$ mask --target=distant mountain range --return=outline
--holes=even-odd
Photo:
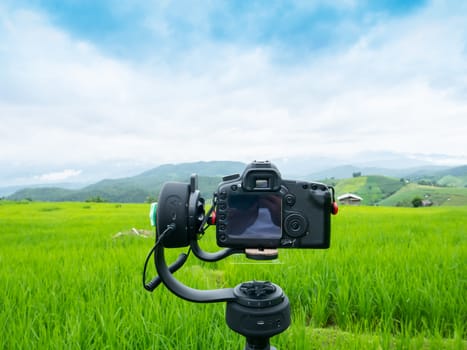
[[[358,172],[362,175],[380,175],[393,177],[416,178],[420,176],[430,176],[445,171],[451,171],[453,168],[442,166],[422,166],[398,169],[378,167],[371,167],[348,165],[340,166],[331,168],[307,175],[317,179],[333,178],[342,179],[351,177]]]
[[[210,161],[200,162],[162,165],[132,177],[103,180],[79,189],[74,188],[54,187],[26,188],[20,189],[5,198],[12,200],[59,201],[96,201],[100,200],[112,202],[142,202],[156,200],[163,182],[174,181],[188,182],[191,174],[196,173],[199,178],[199,187],[205,198],[210,198],[223,176],[243,172],[246,164],[241,162],[227,161]],[[425,166],[402,169],[391,169],[375,167],[360,167],[347,165],[327,169],[299,177],[311,181],[322,181],[334,185],[338,194],[342,192],[354,192],[364,197],[364,204],[377,204],[411,185],[424,186],[431,186],[437,188],[456,188],[466,192],[467,200],[467,165],[458,167]],[[402,200],[396,203],[388,202],[388,205],[405,205],[407,201]],[[284,178],[292,179],[283,173],[280,168]],[[285,173],[291,173],[289,168]],[[461,198],[460,203],[464,204]]]
[[[7,196],[7,199],[15,200],[28,199],[36,201],[82,201],[99,199],[112,202],[143,202],[157,198],[160,189],[164,182],[169,181],[175,181],[188,182],[192,173],[198,174],[199,186],[205,195],[211,195],[215,190],[222,177],[222,176],[235,173],[241,173],[245,167],[245,163],[226,161],[214,161],[212,162],[203,162],[172,164],[165,164],[132,177],[117,179],[106,179],[79,189],[73,189],[58,187],[26,188],[17,191],[11,195]]]

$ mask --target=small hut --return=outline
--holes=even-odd
[[[362,200],[364,199],[359,196],[351,193],[347,193],[338,197],[338,200],[340,204],[347,205],[360,205]]]

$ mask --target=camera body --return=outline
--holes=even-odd
[[[156,224],[156,239],[161,238],[161,244],[167,248],[186,247],[199,238],[199,234],[204,232],[205,223],[216,224],[216,237],[218,246],[239,249],[314,248],[328,248],[330,244],[330,214],[338,212],[334,200],[334,188],[321,183],[291,180],[283,180],[277,167],[268,161],[254,161],[247,166],[242,175],[237,174],[224,177],[214,194],[212,216],[206,215],[204,206],[205,202],[198,189],[197,175],[193,174],[190,179],[190,183],[176,182],[167,182],[162,186],[159,196],[155,218]],[[170,232],[165,235],[162,232],[171,226]]]
[[[232,175],[223,178],[215,195],[217,199],[216,218],[216,234],[217,244],[221,247],[270,249],[281,248],[328,248],[330,244],[330,216],[333,209],[333,194],[328,186],[320,183],[291,180],[283,180],[279,171],[273,164],[267,161],[254,161],[248,165],[242,175]]]

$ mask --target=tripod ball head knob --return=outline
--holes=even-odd
[[[269,344],[269,338],[286,330],[290,324],[290,305],[287,297],[279,286],[270,282],[258,281],[250,281],[238,285],[234,289],[235,300],[227,302],[226,315],[226,320],[229,327],[236,332],[246,337],[248,342],[262,342]]]

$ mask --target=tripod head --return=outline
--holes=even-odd
[[[185,300],[200,303],[226,302],[226,322],[229,327],[246,338],[245,350],[268,350],[276,348],[270,346],[269,338],[284,331],[290,326],[290,305],[287,297],[279,286],[267,281],[251,281],[242,283],[233,288],[228,288],[209,290],[203,290],[195,289],[185,285],[176,279],[172,274],[186,262],[188,255],[182,253],[174,264],[167,266],[164,253],[164,247],[156,242],[155,248],[150,253],[154,252],[155,267],[159,275],[148,284],[144,284],[144,275],[143,284],[148,291],[152,291],[162,282],[172,293]],[[235,250],[225,249],[215,253],[209,253],[202,250],[196,242],[192,242],[192,249],[197,257],[201,257],[206,261],[217,261],[240,252]]]

